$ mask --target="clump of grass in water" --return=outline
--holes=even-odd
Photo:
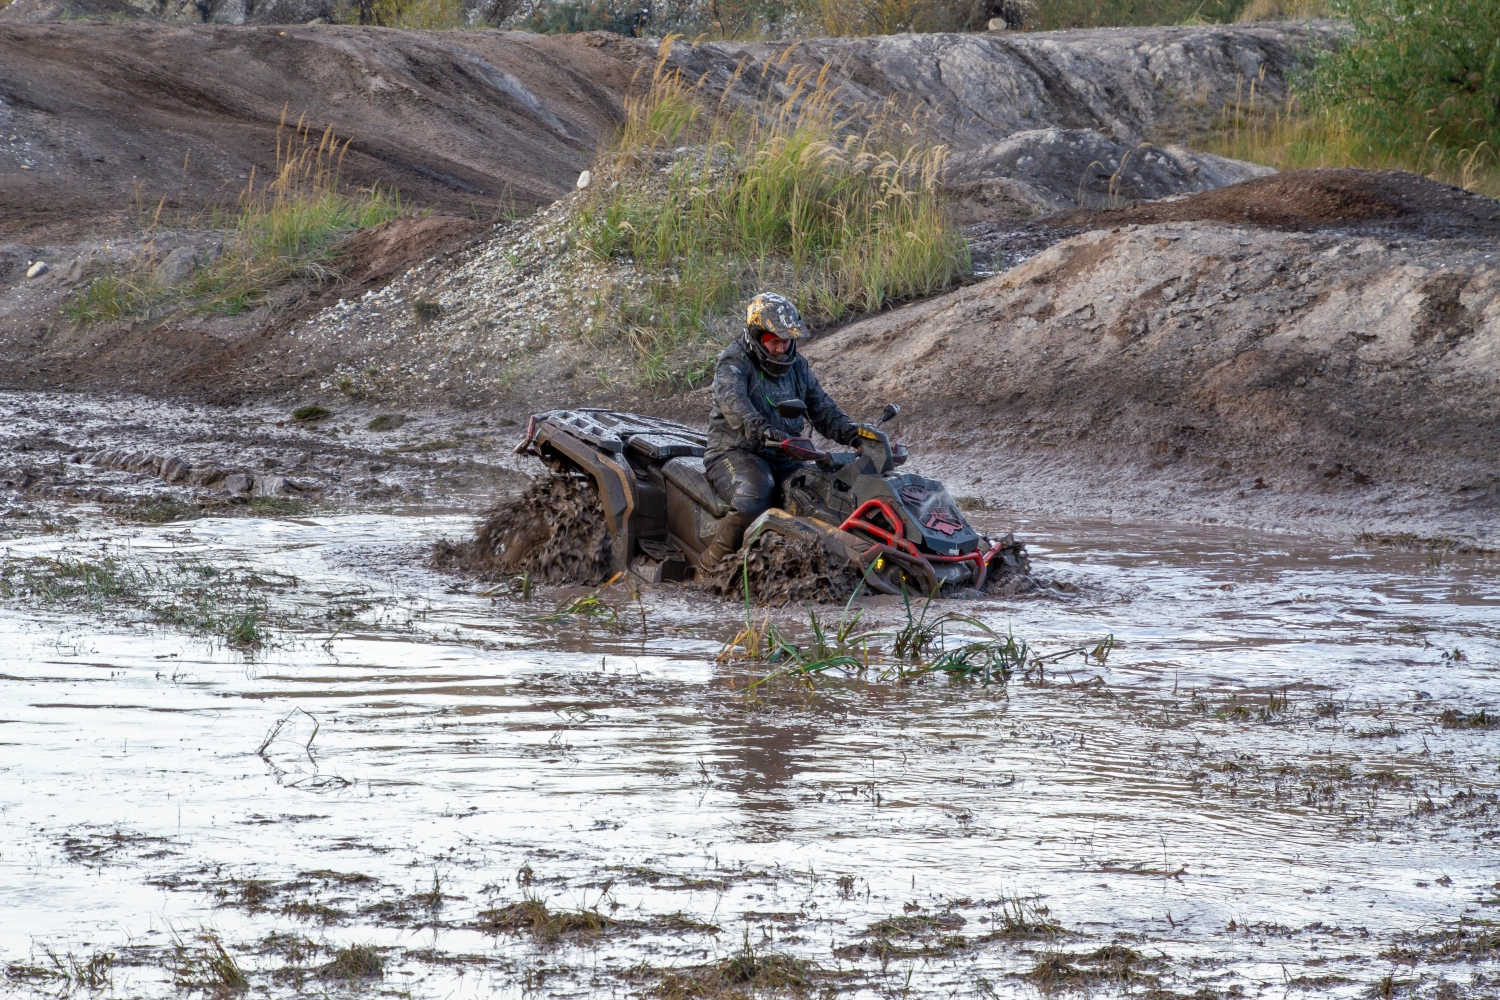
[[[480,929],[493,933],[525,934],[544,942],[554,941],[566,936],[593,936],[619,924],[616,920],[601,913],[596,907],[573,910],[552,910],[542,898],[529,895],[518,902],[480,912],[478,916]]]
[[[315,422],[333,416],[333,411],[319,404],[314,403],[295,408],[291,414],[293,419],[299,422]]]
[[[599,620],[604,624],[612,624],[618,617],[618,610],[601,599],[601,593],[621,578],[623,572],[616,572],[610,579],[587,594],[576,597],[554,611],[546,614],[534,616],[533,620],[548,624],[555,624],[571,620],[592,619]],[[530,583],[530,576],[526,573],[522,587],[528,587]]]
[[[145,581],[137,571],[108,556],[96,561],[40,557],[28,560],[6,560],[0,564],[0,596],[7,598],[27,598],[51,604],[78,604],[95,608],[107,606],[135,596]]]
[[[902,590],[907,622],[894,636],[895,663],[884,675],[905,681],[936,673],[964,679],[978,679],[983,683],[1005,685],[1017,669],[1024,668],[1031,653],[1029,645],[1009,631],[1003,636],[975,618],[952,612],[945,612],[932,619],[927,617],[933,598],[928,597],[919,616],[913,618],[910,599]],[[950,649],[946,642],[947,628],[953,624],[978,630],[983,636]],[[936,646],[939,655],[924,662],[922,656]],[[919,661],[915,667],[905,666],[908,660]],[[1112,648],[1113,636],[1104,641]]]
[[[171,496],[153,496],[138,500],[120,510],[118,517],[121,521],[137,523],[169,523],[202,517],[203,511],[195,505]]]
[[[147,608],[156,621],[196,633],[221,637],[234,646],[255,647],[269,640],[269,610],[266,601],[250,589],[265,582],[254,575],[247,577],[200,562],[182,561],[158,569],[126,565],[111,557],[85,561],[61,556],[0,560],[0,598],[58,605],[95,613],[132,608]]]
[[[42,950],[51,966],[13,963],[6,967],[6,977],[13,982],[48,983],[70,989],[80,987],[90,990],[101,990],[112,985],[112,969],[115,959],[115,953],[96,951],[89,958],[80,958],[70,951],[61,956],[48,946],[42,945]]]
[[[365,945],[350,945],[336,950],[332,959],[316,970],[319,977],[339,979],[347,981],[363,979],[378,979],[384,976],[383,961],[375,948]]]
[[[651,992],[662,1000],[692,1000],[696,998],[743,996],[747,990],[754,995],[775,992],[806,992],[819,970],[815,963],[775,952],[757,952],[751,944],[747,927],[742,947],[736,953],[717,962],[690,969],[666,971]]]
[[[1003,900],[1001,912],[993,918],[995,928],[987,937],[992,938],[1018,940],[1054,937],[1063,933],[1062,926],[1050,918],[1050,909],[1017,896]]]
[[[1071,954],[1060,952],[1050,952],[1044,955],[1025,976],[1045,991],[1061,986],[1080,987],[1091,983],[1110,982],[1121,984],[1141,983],[1151,985],[1158,983],[1160,979],[1144,970],[1162,965],[1160,959],[1150,959],[1131,949],[1120,945],[1107,945],[1087,954]]]
[[[795,68],[784,69],[785,99],[750,112],[723,101],[710,102],[665,64],[675,35],[664,40],[649,92],[628,102],[621,136],[597,160],[588,194],[573,210],[581,247],[601,261],[629,260],[643,284],[623,283],[594,304],[600,322],[634,351],[644,381],[693,383],[706,377],[739,303],[759,287],[773,287],[790,297],[813,325],[881,309],[894,301],[929,295],[952,286],[970,269],[968,250],[936,193],[946,149],[928,142],[890,107],[861,130],[840,123],[827,77]]]
[[[232,218],[215,213],[210,226],[234,232],[221,254],[176,286],[163,286],[150,272],[107,274],[95,279],[64,305],[64,311],[77,325],[143,317],[179,309],[234,315],[265,302],[273,288],[291,279],[326,280],[337,275],[337,244],[356,230],[390,221],[403,213],[399,193],[377,187],[349,192],[340,188],[339,169],[351,140],[339,140],[330,125],[320,134],[311,131],[304,115],[294,126],[287,125],[285,109],[277,131],[274,178],[258,187],[254,168]]]
[[[770,620],[768,611],[759,626],[754,625],[749,579],[750,575],[748,554],[753,537],[745,542],[741,577],[745,606],[745,628],[721,650],[717,660],[722,662],[734,656],[743,656],[772,663],[785,660],[787,666],[756,681],[754,688],[778,676],[797,675],[810,683],[812,676],[834,669],[865,669],[869,663],[869,641],[883,634],[876,632],[855,632],[864,609],[850,616],[851,606],[863,591],[874,566],[872,562],[850,595],[831,633],[819,619],[810,602],[806,604],[814,640],[807,648],[793,642]]]
[[[241,993],[249,988],[248,979],[232,955],[228,953],[214,933],[201,933],[196,939],[200,944],[194,949],[178,939],[175,944],[175,985],[184,990],[201,990],[211,993]]]
[[[1483,709],[1468,713],[1463,713],[1453,709],[1447,709],[1440,715],[1440,723],[1443,729],[1487,729],[1500,728],[1500,715]]]

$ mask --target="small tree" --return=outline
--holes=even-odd
[[[1315,105],[1344,118],[1348,126],[1374,148],[1432,144],[1451,151],[1488,146],[1491,154],[1500,143],[1500,0],[1328,0],[1334,11],[1350,19],[1354,34],[1349,43],[1321,58],[1313,76],[1311,94]]]

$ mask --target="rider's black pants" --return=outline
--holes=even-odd
[[[778,498],[777,494],[783,482],[802,464],[787,456],[770,453],[733,450],[712,457],[705,464],[706,476],[717,493],[747,525],[771,506]]]

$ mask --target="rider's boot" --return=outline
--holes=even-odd
[[[720,561],[739,549],[745,530],[754,518],[749,514],[733,509],[720,522],[715,536],[700,558],[704,570],[713,570]]]

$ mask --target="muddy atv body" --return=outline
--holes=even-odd
[[[779,507],[772,507],[745,531],[746,547],[768,534],[823,548],[832,558],[848,562],[876,592],[935,595],[972,587],[982,590],[987,581],[1028,571],[1025,550],[1010,535],[993,542],[973,530],[940,482],[897,469],[908,455],[879,429],[863,429],[858,451],[822,452],[803,437],[782,442],[783,451],[806,464],[785,481]],[[690,579],[704,570],[702,557],[730,508],[707,480],[703,462],[705,433],[669,420],[599,409],[553,410],[533,415],[516,453],[536,456],[558,473],[585,475],[594,485],[612,540],[614,565],[649,582]]]

